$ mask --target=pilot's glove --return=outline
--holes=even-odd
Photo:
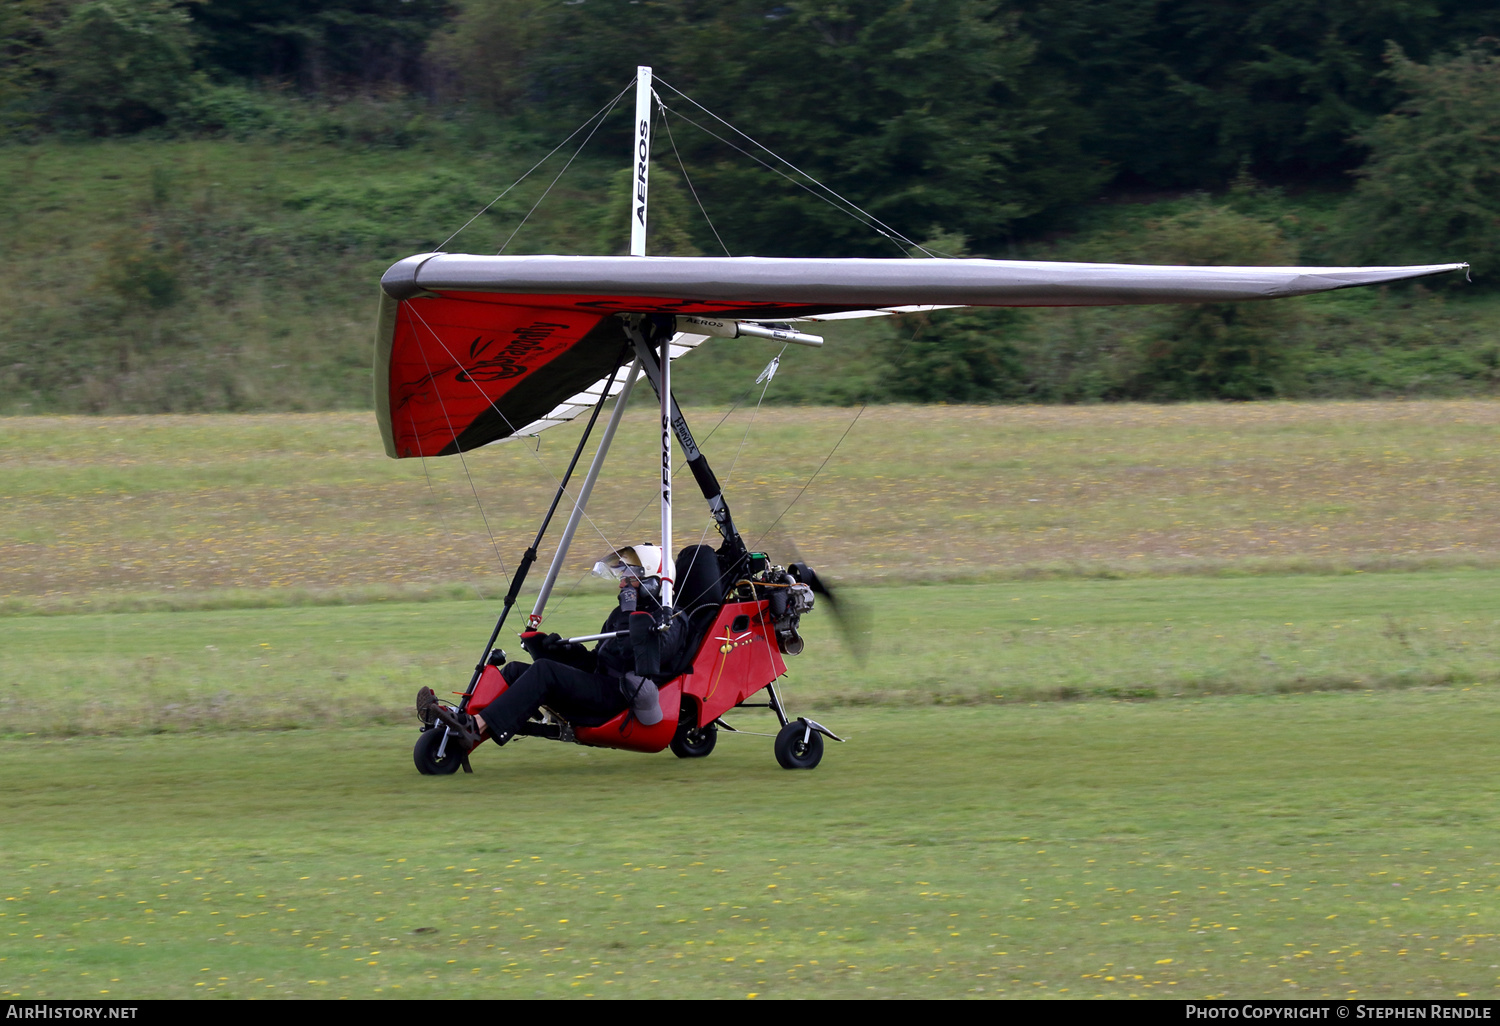
[[[547,650],[551,641],[559,640],[558,634],[546,635],[538,631],[527,631],[520,634],[520,641],[524,650],[535,659],[547,658]]]
[[[569,665],[592,672],[595,667],[595,654],[587,649],[583,644],[564,640],[556,633],[544,635],[540,632],[526,632],[521,635],[522,647],[535,659],[547,659]]]

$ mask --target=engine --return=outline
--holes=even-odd
[[[815,596],[812,582],[816,580],[815,575],[802,564],[798,563],[788,567],[768,565],[738,584],[737,591],[742,599],[754,598],[768,601],[768,612],[781,652],[793,656],[800,654],[806,645],[798,630],[801,616],[814,608]]]

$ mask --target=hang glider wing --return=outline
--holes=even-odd
[[[398,262],[386,272],[376,338],[375,400],[386,451],[392,457],[447,455],[561,424],[594,405],[629,349],[620,314],[686,314],[756,320],[836,319],[958,306],[1076,306],[1216,302],[1279,298],[1465,270],[1466,264],[1350,268],[1161,266],[968,259],[870,260],[849,259],[500,256],[421,254]],[[700,344],[706,336],[679,334],[671,344],[674,359]]]

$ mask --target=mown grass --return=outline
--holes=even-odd
[[[1500,457],[1493,444],[1500,404],[1483,400],[1337,403],[1078,407],[878,407],[858,415],[854,409],[697,409],[689,412],[748,540],[851,581],[1184,573],[1309,572],[1500,565]],[[492,596],[531,537],[576,439],[576,427],[547,433],[539,447],[511,443],[471,453],[465,460],[392,461],[379,450],[373,423],[366,414],[0,419],[0,601],[19,611],[131,596],[234,590],[290,595],[371,588],[430,590],[463,583]],[[579,541],[575,568],[582,573],[597,552],[656,534],[651,477],[654,434],[645,401],[627,420]],[[678,539],[696,538],[707,520],[696,497],[679,502]]]
[[[1494,686],[1500,678],[1500,571],[1278,577],[1063,580],[850,589],[841,596],[868,616],[863,665],[844,650],[828,610],[818,608],[804,620],[809,651],[791,662],[786,692],[796,707],[822,709],[864,705],[1005,704],[1092,698],[1151,699],[1332,690],[1365,691],[1434,686]],[[0,733],[47,736],[410,723],[415,690],[462,691],[499,605],[471,600],[14,618],[6,620],[5,663],[0,675]],[[546,627],[567,634],[591,633],[605,617],[608,593],[591,588],[560,602]],[[500,640],[514,651],[513,632]]]
[[[798,554],[848,584],[873,621],[864,667],[841,651],[826,608],[807,618],[812,652],[793,663],[794,689],[813,703],[1027,702],[1044,698],[1151,697],[1490,683],[1496,663],[1497,459],[1491,441],[1500,405],[1473,402],[1041,409],[896,408],[863,417],[786,518],[765,534],[852,421],[852,410],[798,410],[793,418],[739,410],[714,433],[719,410],[694,414],[747,536],[783,560]],[[480,519],[462,463],[386,460],[364,415],[0,420],[1,606],[8,617],[0,693],[0,729],[13,733],[121,732],[306,725],[310,706],[339,724],[404,721],[417,686],[460,689],[495,614],[507,567],[527,542],[569,447],[569,436],[471,453],[466,466],[487,509]],[[654,533],[648,411],[633,411],[591,512],[605,539],[581,537],[547,625],[572,634],[595,630],[604,609],[584,570],[597,551]],[[685,541],[696,525],[685,502],[677,521]]]
[[[408,763],[409,729],[0,742],[6,846],[0,860],[0,993],[15,998],[692,996],[697,997],[1493,997],[1497,991],[1494,775],[1500,694],[1483,690],[942,709],[845,709],[829,722],[852,737],[810,774],[780,771],[765,737],[725,738],[711,757],[695,763],[530,741],[476,754],[474,776],[420,778]]]

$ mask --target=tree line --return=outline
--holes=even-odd
[[[147,0],[11,0],[0,13],[4,55],[0,110],[12,138],[57,132],[92,135],[237,130],[256,120],[256,91],[316,98],[419,96],[439,114],[545,121],[583,118],[616,94],[639,62],[719,115],[775,141],[784,156],[889,223],[959,231],[985,252],[1067,225],[1070,210],[1106,189],[1215,188],[1244,171],[1266,182],[1341,182],[1378,148],[1411,142],[1381,124],[1422,88],[1459,92],[1409,70],[1424,65],[1493,86],[1494,61],[1481,40],[1500,33],[1500,3],[1495,0],[990,0],[792,0]],[[699,132],[685,132],[683,155],[752,250],[794,253],[874,251],[887,244],[760,168],[729,160],[728,147]],[[704,114],[663,89],[681,119]]]

